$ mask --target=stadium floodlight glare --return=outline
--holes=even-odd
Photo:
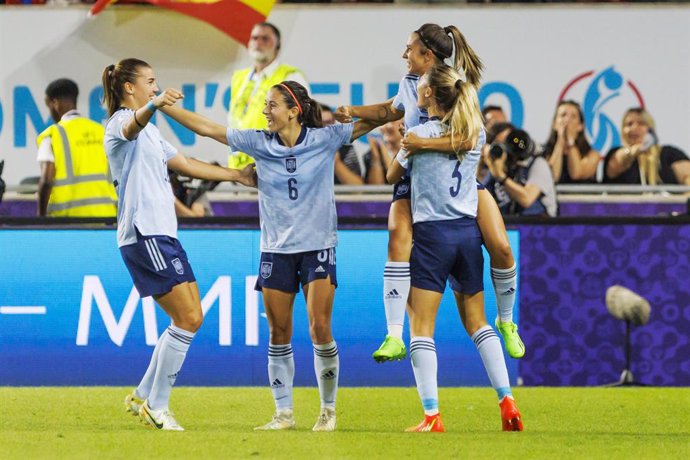
[[[624,287],[617,285],[613,285],[606,290],[606,303],[609,313],[616,318],[623,320],[626,324],[625,343],[625,367],[621,374],[619,381],[606,386],[643,386],[646,385],[635,381],[631,369],[631,325],[645,325],[649,320],[651,308],[648,301],[634,292]]]

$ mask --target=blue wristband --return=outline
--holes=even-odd
[[[153,113],[154,112],[158,109],[157,108],[152,101],[150,101],[146,104],[145,108]]]

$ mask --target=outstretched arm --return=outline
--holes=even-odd
[[[199,114],[174,106],[166,106],[161,108],[161,111],[192,131],[202,136],[211,138],[219,142],[227,145],[228,143],[226,136],[227,128]]]
[[[407,150],[410,155],[424,151],[430,151],[454,153],[471,150],[474,147],[470,141],[463,141],[460,135],[456,134],[452,136],[449,135],[437,138],[426,138],[420,137],[412,132],[407,132],[400,145]]]
[[[214,181],[233,181],[251,187],[256,187],[256,178],[253,164],[249,165],[242,169],[231,169],[203,162],[192,158],[188,158],[179,153],[168,161],[168,167],[180,173],[185,176]]]
[[[155,97],[142,107],[134,111],[134,116],[123,125],[122,130],[124,137],[131,141],[137,137],[140,131],[144,129],[156,110],[174,105],[179,99],[183,98],[183,94],[177,90],[172,88],[168,88]]]
[[[353,132],[350,142],[352,142],[361,136],[366,134],[385,123],[386,122],[372,121],[368,121],[361,119],[354,123]]]
[[[404,112],[398,110],[392,105],[393,99],[377,104],[365,106],[343,106],[339,107],[334,114],[336,120],[342,123],[352,122],[354,118],[360,118],[366,120],[380,122],[381,125],[390,121],[394,121],[398,120],[404,116]]]

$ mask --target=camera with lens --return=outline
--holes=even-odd
[[[527,132],[520,129],[513,129],[508,135],[505,142],[505,147],[509,157],[513,157],[518,161],[523,161],[534,155],[535,151],[535,145]]]
[[[504,147],[503,143],[497,142],[495,142],[490,145],[489,152],[490,157],[494,160],[500,159],[504,152]]]

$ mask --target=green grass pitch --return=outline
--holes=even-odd
[[[186,431],[182,433],[160,432],[147,427],[123,410],[123,399],[129,388],[103,387],[48,387],[26,388],[0,387],[0,458],[136,459],[171,458],[329,459],[334,458],[370,459],[379,458],[444,459],[448,458],[493,459],[563,458],[606,459],[690,458],[690,388],[516,388],[515,395],[523,415],[526,430],[521,433],[502,433],[495,393],[487,388],[441,388],[440,393],[441,411],[447,432],[443,434],[409,434],[401,430],[422,420],[422,411],[415,388],[341,388],[338,395],[338,425],[336,433],[314,433],[310,431],[320,409],[316,388],[297,388],[294,401],[297,429],[289,432],[253,432],[252,428],[268,421],[273,413],[273,403],[268,388],[201,388],[185,387],[173,389],[171,407]]]

